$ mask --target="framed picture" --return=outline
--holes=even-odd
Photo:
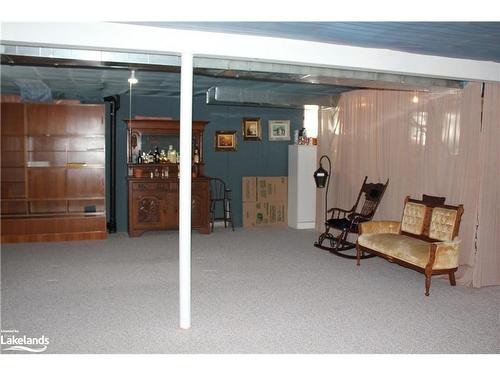
[[[242,122],[243,138],[245,141],[254,140],[261,140],[262,137],[261,132],[261,125],[260,118],[244,118]]]
[[[269,141],[290,141],[290,120],[271,120],[268,122],[269,134]]]
[[[215,131],[215,151],[236,151],[237,142],[236,131]]]

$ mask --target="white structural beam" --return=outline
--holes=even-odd
[[[171,29],[127,24],[103,23],[2,23],[2,41],[6,43],[97,49],[120,51],[178,54],[184,50],[191,50],[196,57],[212,57],[296,64],[300,65],[403,74],[450,79],[485,81],[500,81],[500,63],[441,57],[402,52],[383,49],[357,47],[316,42],[267,37]]]
[[[181,62],[181,83],[180,106],[180,170],[179,193],[179,275],[180,327],[188,330],[191,326],[191,213],[192,207],[191,203],[192,151],[192,104],[193,70],[193,57],[191,53],[182,53]]]

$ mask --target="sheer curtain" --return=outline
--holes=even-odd
[[[460,230],[461,248],[458,281],[466,284],[483,285],[481,277],[474,279],[478,253],[476,235],[481,179],[492,173],[491,168],[498,168],[498,156],[495,163],[484,163],[484,152],[480,152],[485,138],[481,133],[481,83],[469,83],[464,89],[435,93],[389,91],[385,90],[361,90],[349,92],[342,95],[337,108],[322,109],[318,141],[318,158],[325,153],[332,159],[332,174],[328,206],[349,208],[354,202],[364,177],[373,182],[384,182],[389,177],[389,185],[375,218],[400,220],[405,196],[420,197],[423,193],[432,195],[445,196],[448,204],[463,204],[465,209]],[[317,190],[317,229],[322,232],[324,219],[324,191]],[[493,112],[484,115],[486,121],[489,115],[492,122],[498,121],[498,115]],[[486,241],[483,246],[491,248],[490,252],[496,251],[496,244]],[[490,103],[498,99],[498,91],[491,90]],[[498,189],[498,172],[494,183]],[[489,212],[485,206],[482,212]]]
[[[473,271],[473,286],[500,285],[500,84],[485,84],[481,145],[480,146],[482,159],[480,192],[479,197],[478,217],[477,250],[475,255],[476,261]]]

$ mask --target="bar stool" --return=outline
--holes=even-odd
[[[232,211],[231,202],[231,189],[227,187],[226,183],[222,179],[218,178],[210,178],[210,216],[211,230],[213,233],[214,227],[214,221],[224,221],[224,227],[227,228],[227,224],[231,223],[232,230],[234,231],[233,215]],[[216,215],[217,205],[221,205],[223,216],[218,218]]]

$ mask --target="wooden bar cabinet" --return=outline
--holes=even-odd
[[[128,229],[129,236],[134,237],[142,235],[145,231],[177,229],[178,225],[179,209],[178,205],[179,197],[179,165],[176,158],[165,159],[166,152],[161,154],[161,160],[153,159],[150,155],[169,148],[179,150],[179,132],[180,122],[176,120],[171,120],[149,118],[145,119],[132,119],[126,120],[128,135]],[[210,179],[204,175],[203,142],[203,135],[204,129],[208,122],[202,121],[193,121],[193,152],[197,156],[193,156],[192,177],[192,228],[207,235],[210,231],[209,220],[209,199]]]

